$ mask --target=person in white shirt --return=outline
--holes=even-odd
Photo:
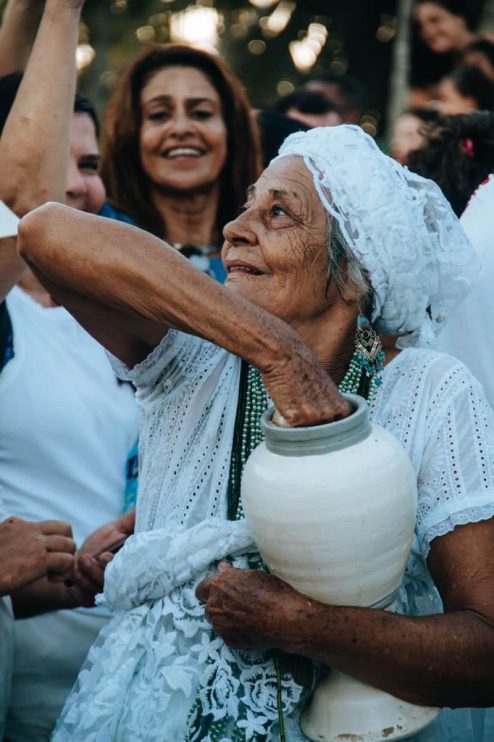
[[[494,408],[494,375],[493,371],[494,349],[492,322],[494,315],[494,175],[490,175],[486,181],[482,183],[473,195],[460,219],[464,229],[482,263],[482,271],[469,293],[462,302],[451,314],[443,330],[437,339],[439,349],[460,359],[482,383],[490,404]]]
[[[75,548],[70,525],[59,521],[49,521],[32,523],[13,517],[5,519],[5,513],[0,510],[0,539],[0,562],[2,566],[0,573],[0,738],[3,738],[3,722],[8,702],[13,662],[14,640],[14,621],[11,602],[7,595],[47,575],[63,576],[71,573]]]
[[[115,519],[123,512],[127,457],[137,439],[137,415],[132,386],[118,381],[101,346],[62,308],[16,255],[13,244],[0,244],[0,323],[5,341],[0,360],[0,488],[6,512],[32,520],[56,517],[71,522],[78,545],[101,524]],[[82,211],[98,214],[106,195],[98,170],[99,159],[96,121],[90,110],[75,106],[75,49],[83,0],[47,0],[31,56],[0,140],[1,183],[0,196],[19,217],[49,199],[58,199]],[[14,604],[16,616],[25,619],[15,624],[15,654],[6,735],[11,741],[47,739],[87,652],[109,615],[108,610],[83,608],[29,617],[47,608],[40,594],[36,600],[17,595]],[[61,602],[56,607],[75,607]]]

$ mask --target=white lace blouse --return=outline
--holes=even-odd
[[[220,640],[212,638],[201,607],[194,596],[194,587],[220,558],[244,554],[253,547],[244,522],[226,522],[226,493],[237,400],[240,360],[209,342],[172,330],[146,360],[130,371],[114,360],[119,375],[135,382],[141,414],[140,450],[141,468],[136,532],[107,569],[104,597],[117,613],[91,651],[57,726],[54,740],[183,740],[190,708],[199,691],[205,710],[219,718],[223,712],[235,717],[240,695],[247,707],[245,739],[254,739],[269,729],[270,702],[274,702],[272,719],[277,719],[276,698],[270,700],[270,678],[256,666],[256,690],[250,663],[235,658]],[[408,451],[418,477],[418,509],[415,536],[399,599],[399,610],[412,616],[441,611],[441,602],[425,564],[431,541],[460,525],[494,516],[494,416],[477,381],[461,363],[448,356],[421,349],[405,349],[385,368],[382,384],[370,409],[373,422],[391,431]],[[284,687],[286,716],[295,718],[300,689]],[[210,659],[217,663],[212,674]]]

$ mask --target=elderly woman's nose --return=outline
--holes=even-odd
[[[249,221],[244,212],[237,217],[237,218],[226,224],[223,230],[224,239],[232,245],[247,244],[255,244],[257,240],[257,237],[254,231],[249,225]]]

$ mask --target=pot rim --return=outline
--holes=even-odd
[[[339,451],[363,441],[370,435],[372,427],[369,418],[369,409],[367,401],[360,396],[355,394],[343,393],[343,397],[350,402],[354,411],[347,418],[315,426],[305,427],[281,427],[273,423],[272,418],[276,408],[270,406],[261,418],[261,424],[265,437],[265,445],[270,452],[285,456],[300,456],[315,455]]]

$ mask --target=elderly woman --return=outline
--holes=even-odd
[[[277,740],[282,718],[288,740],[304,739],[297,722],[311,689],[311,667],[331,666],[415,704],[452,707],[489,706],[494,702],[494,420],[478,383],[458,361],[427,349],[449,309],[461,298],[478,266],[457,220],[437,187],[381,154],[374,142],[355,126],[340,126],[293,134],[250,191],[242,214],[224,228],[223,258],[228,274],[226,288],[211,281],[170,247],[136,229],[51,205],[27,216],[21,225],[21,251],[48,288],[117,358],[121,375],[135,383],[142,414],[142,472],[136,531],[107,570],[104,598],[117,612],[92,649],[58,725],[54,740]],[[373,421],[391,430],[408,452],[416,470],[419,495],[415,540],[399,598],[399,614],[361,608],[329,606],[309,601],[277,578],[251,567],[258,563],[239,503],[239,480],[245,458],[259,439],[258,418],[270,396],[290,425],[310,425],[344,416],[351,411],[335,386],[367,396]],[[473,739],[470,712],[462,709],[449,727],[439,720],[429,740]],[[382,351],[375,330],[387,341]],[[374,347],[362,366],[362,354]]]

